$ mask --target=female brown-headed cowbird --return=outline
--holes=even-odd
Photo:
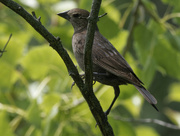
[[[155,105],[157,101],[142,85],[143,84],[140,80],[135,74],[127,62],[107,39],[101,35],[98,29],[98,27],[96,27],[96,31],[95,31],[93,44],[92,51],[93,74],[93,79],[103,84],[113,86],[115,94],[115,96],[110,106],[106,112],[104,114],[108,115],[114,103],[119,95],[120,92],[119,85],[126,84],[130,84],[134,85],[136,89],[140,92],[149,103],[158,111],[158,110]],[[84,71],[84,51],[85,41],[87,29],[89,13],[88,11],[81,9],[76,8],[63,12],[59,13],[58,15],[68,20],[72,25],[74,29],[74,33],[72,39],[72,46],[75,57],[81,69]]]

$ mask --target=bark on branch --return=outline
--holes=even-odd
[[[68,70],[70,76],[72,77],[76,84],[79,88],[82,94],[87,102],[94,117],[101,131],[104,136],[110,136],[114,135],[113,131],[106,118],[99,102],[95,96],[93,92],[92,85],[92,68],[91,57],[87,55],[91,55],[92,44],[94,35],[94,27],[96,23],[96,19],[100,8],[101,0],[95,0],[93,1],[92,8],[90,16],[90,20],[88,25],[88,29],[86,43],[86,48],[85,50],[87,59],[86,64],[87,62],[85,85],[79,74],[74,64],[69,56],[67,52],[63,47],[61,43],[60,38],[54,36],[44,27],[40,21],[40,17],[37,18],[34,12],[33,11],[32,15],[29,13],[21,6],[15,2],[11,0],[0,0],[1,4],[2,3],[18,14],[28,22],[38,33],[48,41],[50,46],[57,51],[57,52],[63,60]]]

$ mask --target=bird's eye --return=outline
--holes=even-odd
[[[74,17],[76,18],[80,16],[80,14],[73,14],[73,18]]]

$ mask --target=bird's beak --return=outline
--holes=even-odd
[[[67,14],[69,11],[70,10],[62,12],[61,12],[56,15],[63,17],[65,19],[70,20],[70,16]]]

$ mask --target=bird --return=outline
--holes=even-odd
[[[124,58],[108,40],[100,33],[97,24],[96,26],[92,49],[92,62],[93,80],[97,81],[103,84],[108,85],[113,87],[115,96],[114,97],[108,109],[104,112],[106,116],[109,114],[112,108],[120,93],[120,90],[119,85],[123,85],[132,84],[153,107],[158,111],[158,108],[154,105],[158,103],[157,102],[156,98],[143,86],[143,82],[138,78],[130,66]],[[78,64],[83,71],[85,70],[84,59],[84,50],[87,28],[88,22],[88,18],[90,14],[87,10],[76,8],[73,9],[58,13],[57,15],[69,21],[72,25],[74,29],[74,33],[72,37],[72,49]]]

